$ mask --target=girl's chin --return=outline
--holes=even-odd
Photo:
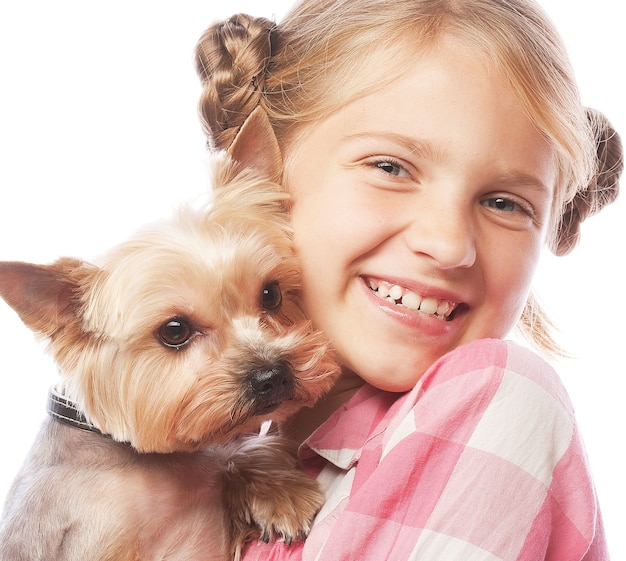
[[[412,349],[408,353],[406,349],[394,348],[385,349],[384,343],[378,346],[369,346],[375,352],[364,352],[363,348],[358,348],[345,354],[349,357],[344,362],[344,367],[350,374],[354,373],[370,385],[382,390],[390,392],[405,392],[411,390],[430,366],[447,351],[442,350],[441,354],[424,351],[420,353],[418,349]],[[354,357],[353,362],[349,358],[350,354]]]

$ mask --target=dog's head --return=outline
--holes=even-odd
[[[98,266],[67,258],[46,266],[23,263],[0,263],[0,294],[18,313],[26,325],[45,338],[60,368],[68,396],[76,401],[94,425],[117,440],[130,442],[138,451],[163,452],[194,449],[256,430],[265,418],[280,421],[321,397],[332,385],[338,370],[323,336],[312,328],[298,305],[299,269],[293,246],[288,213],[289,197],[266,176],[276,177],[274,164],[259,173],[259,162],[275,162],[275,144],[263,141],[272,131],[263,115],[245,124],[230,155],[216,159],[214,201],[208,209],[182,208],[172,220],[144,228],[132,239],[109,252]]]

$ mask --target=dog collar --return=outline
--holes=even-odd
[[[81,412],[76,403],[70,400],[54,387],[49,390],[48,396],[47,409],[48,414],[54,419],[65,424],[102,435],[105,435],[101,431],[86,419],[85,415]]]

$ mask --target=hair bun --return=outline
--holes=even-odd
[[[196,68],[203,87],[199,105],[200,118],[211,147],[218,149],[227,149],[239,129],[250,113],[259,105],[264,87],[265,73],[271,57],[271,33],[275,26],[273,22],[264,18],[257,18],[244,14],[237,14],[224,21],[213,24],[203,34],[197,44],[195,52]]]
[[[619,180],[624,167],[622,145],[620,136],[601,112],[587,107],[587,116],[595,138],[597,147],[597,163],[596,172],[586,189],[580,189],[575,196],[565,207],[562,214],[553,248],[553,252],[557,255],[564,255],[570,252],[577,244],[580,238],[580,224],[587,218],[595,214],[616,199],[619,189]]]

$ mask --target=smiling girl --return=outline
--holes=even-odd
[[[239,15],[209,28],[198,43],[198,70],[203,82],[201,116],[212,148],[226,149],[248,114],[260,105],[270,117],[283,157],[283,183],[294,199],[293,226],[303,271],[302,303],[313,322],[330,336],[343,366],[343,375],[332,394],[312,410],[302,411],[289,429],[302,442],[302,461],[324,488],[328,499],[306,541],[289,547],[279,541],[249,546],[245,559],[472,560],[608,560],[596,496],[569,399],[551,367],[534,353],[504,339],[517,325],[548,353],[559,352],[530,290],[541,249],[547,245],[558,255],[570,251],[577,241],[579,223],[615,198],[623,161],[619,138],[601,114],[582,107],[560,39],[539,6],[524,0],[303,0],[277,25],[264,19]]]

